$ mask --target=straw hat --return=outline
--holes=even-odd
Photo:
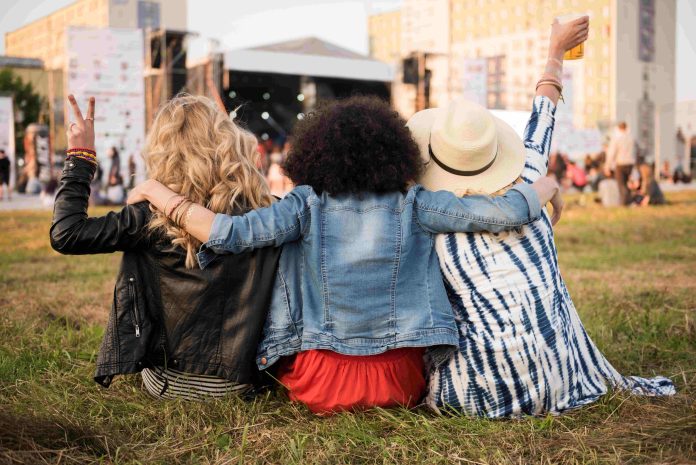
[[[460,98],[444,108],[426,109],[415,114],[406,122],[421,150],[421,156],[426,164],[426,168],[418,182],[430,190],[449,190],[461,196],[468,191],[487,193],[493,193],[508,185],[518,178],[522,171],[525,161],[525,150],[523,142],[510,126],[480,105]]]

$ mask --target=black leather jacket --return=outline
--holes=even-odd
[[[185,268],[185,252],[162,237],[147,231],[151,212],[147,203],[126,206],[119,212],[111,212],[104,216],[89,218],[87,212],[90,184],[96,167],[78,158],[66,162],[57,193],[50,236],[52,247],[62,254],[92,254],[124,251],[116,282],[109,320],[97,359],[96,381],[107,388],[115,375],[139,372],[143,367],[165,366],[189,373],[218,376],[239,383],[255,383],[259,381],[259,373],[255,363],[255,356],[269,304],[278,262],[280,248],[266,248],[244,255],[224,255],[204,270]]]

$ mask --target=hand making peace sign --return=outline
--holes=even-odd
[[[87,117],[83,118],[82,114],[74,96],[71,94],[67,97],[70,103],[75,117],[75,121],[70,123],[67,132],[68,148],[81,148],[94,150],[95,135],[94,130],[95,97],[90,97],[87,112]]]

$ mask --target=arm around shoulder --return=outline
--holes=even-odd
[[[516,228],[534,221],[541,216],[541,204],[537,192],[529,185],[521,184],[512,188],[503,196],[493,197],[478,195],[473,195],[459,198],[449,191],[430,192],[422,188],[416,194],[415,206],[418,220],[422,227],[432,233],[463,232],[499,232]]]
[[[211,253],[217,254],[226,253],[241,253],[264,247],[280,246],[285,243],[297,240],[303,235],[310,221],[309,208],[310,201],[313,191],[307,186],[299,186],[294,189],[284,198],[268,207],[253,210],[243,215],[235,216],[220,214],[215,215],[208,240],[202,247],[198,257],[202,268],[212,259]]]

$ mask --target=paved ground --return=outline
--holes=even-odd
[[[31,195],[19,194],[13,193],[12,200],[8,200],[6,197],[0,201],[0,211],[23,210],[34,210],[51,209],[53,205],[45,205],[39,195]]]

